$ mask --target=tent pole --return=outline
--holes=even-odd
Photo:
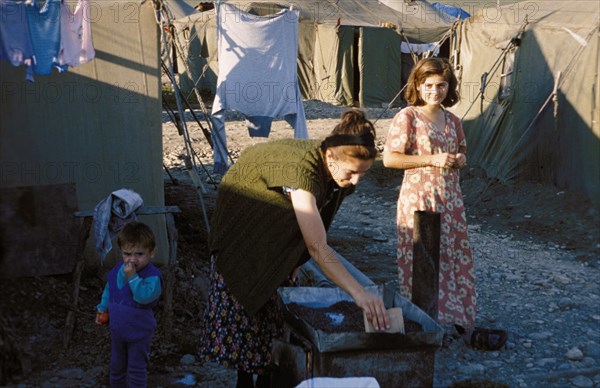
[[[462,122],[477,100],[481,96],[483,105],[483,94],[487,85],[487,83],[496,72],[498,69],[502,59],[507,51],[514,46],[518,46],[520,44],[521,36],[529,22],[526,16],[524,22],[516,36],[512,38],[502,50],[499,56],[491,67],[489,71],[482,74],[482,84],[479,92],[475,97],[470,105],[461,118],[461,122]],[[485,75],[485,80],[483,76],[483,75]]]
[[[212,122],[208,119],[210,115],[206,106],[196,86],[196,82],[195,81],[193,88],[192,88],[195,94],[202,111],[207,119],[207,123],[209,127],[211,134],[213,133],[212,126]],[[178,57],[183,51],[181,44],[177,38],[176,34],[171,30],[171,34],[175,47],[175,48],[178,53]],[[188,73],[191,74],[191,71],[187,62],[188,61],[183,61],[183,65]],[[227,149],[227,155],[231,163],[233,164],[233,159]],[[215,136],[217,142],[221,145],[222,141],[219,136]],[[188,109],[192,110],[188,103]],[[180,90],[181,96],[183,96],[183,94]],[[215,148],[211,143],[211,147]],[[187,104],[187,99],[184,99],[186,102]],[[174,83],[174,79],[171,81]]]
[[[163,99],[163,106],[169,115],[171,121],[175,124],[177,129],[180,136],[182,136],[184,129],[182,128],[181,119],[178,113],[174,112],[168,103]],[[217,188],[217,184],[212,178],[209,172],[205,166],[197,155],[192,146],[191,151],[193,152],[193,156],[197,156],[194,158],[202,167],[202,168],[207,175],[214,187]],[[168,171],[166,172],[170,175]]]
[[[191,105],[187,99],[179,89],[180,96],[185,104],[187,109],[189,110],[193,117],[200,127],[211,148],[214,148],[211,137],[211,133],[202,125],[200,120],[192,109]],[[169,78],[172,83],[175,83],[175,80],[171,76],[166,65],[165,65],[163,60],[162,65],[163,69]]]
[[[193,156],[193,148],[192,148],[181,100],[181,92],[178,85],[175,81],[173,66],[171,59],[171,53],[166,34],[166,26],[168,21],[169,31],[172,32],[171,27],[172,25],[171,20],[173,19],[169,12],[161,2],[161,9],[156,15],[161,33],[161,41],[167,49],[168,74],[172,83],[176,100],[178,113],[181,119],[181,126],[184,138],[184,143],[188,157]],[[188,170],[197,189],[201,189],[198,191],[200,204],[203,214],[207,232],[211,231],[203,196],[206,192],[198,173],[197,167],[194,163],[190,163],[192,168]]]

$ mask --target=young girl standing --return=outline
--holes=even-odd
[[[383,157],[385,167],[405,170],[397,207],[397,218],[398,236],[397,255],[401,293],[410,299],[412,292],[413,237],[414,211],[428,211],[440,213],[441,223],[438,322],[446,326],[458,325],[466,329],[474,327],[476,307],[474,264],[467,234],[467,226],[459,179],[459,170],[466,165],[466,143],[460,120],[445,109],[458,103],[457,80],[448,61],[440,58],[426,58],[418,62],[409,76],[405,97],[410,106],[401,110],[394,118],[389,131]]]

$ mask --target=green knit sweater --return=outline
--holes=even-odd
[[[315,196],[325,227],[328,228],[344,197],[354,189],[340,189],[330,177],[325,165],[318,141],[312,140],[290,139],[263,143],[247,148],[222,179],[212,220],[209,241],[210,251],[217,259],[217,270],[223,275],[227,287],[249,313],[253,314],[261,308],[288,277],[295,267],[310,259],[289,197],[283,193],[282,187],[293,187],[311,192]]]

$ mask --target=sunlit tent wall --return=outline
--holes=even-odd
[[[320,100],[340,105],[380,106],[390,102],[401,88],[401,63],[400,48],[401,42],[422,43],[437,42],[450,29],[452,22],[444,18],[425,1],[400,4],[396,10],[376,0],[348,0],[337,2],[306,0],[287,2],[267,1],[257,2],[241,0],[231,2],[244,11],[259,15],[275,14],[283,7],[293,6],[300,11],[298,62],[298,72],[303,98]],[[218,71],[214,9],[177,19],[174,24],[181,53],[178,57],[177,66],[183,91],[188,95],[192,94],[192,86],[214,92]]]
[[[73,209],[78,210],[93,210],[96,204],[118,188],[129,188],[140,194],[148,206],[164,206],[162,158],[161,102],[158,28],[151,2],[143,3],[116,0],[109,2],[93,2],[90,11],[95,59],[80,66],[70,68],[67,72],[36,76],[33,83],[25,81],[25,67],[14,67],[4,60],[0,60],[1,101],[0,106],[0,188],[3,193],[23,193],[16,188],[34,188],[21,198],[0,197],[4,202],[11,201],[23,206],[6,210],[2,214],[3,221],[16,216],[10,212],[22,211],[22,225],[2,225],[3,260],[11,250],[31,253],[33,266],[54,260],[74,260],[73,250],[69,251],[71,256],[65,259],[63,247],[76,248],[79,229],[72,235],[64,233],[62,239],[49,242],[52,248],[40,253],[35,246],[39,241],[30,241],[28,246],[15,246],[15,241],[9,240],[9,233],[31,232],[38,210],[35,205],[51,194],[45,187],[73,186]],[[153,228],[158,238],[159,253],[156,257],[159,263],[168,261],[168,249],[164,215],[139,217]],[[51,228],[61,229],[75,220],[73,213],[64,213]],[[89,260],[97,260],[92,248],[94,236],[90,236],[87,255]],[[2,260],[3,268],[12,264]],[[53,203],[49,197],[45,203]]]
[[[584,194],[600,205],[600,130],[599,125],[600,99],[599,64],[599,3],[595,1],[552,1],[522,2],[503,7],[497,12],[479,13],[461,23],[453,39],[454,61],[460,73],[462,102],[452,110],[463,118],[469,146],[470,163],[482,166],[489,176],[505,181],[519,179],[547,182]],[[487,78],[486,87],[480,95],[483,75]]]

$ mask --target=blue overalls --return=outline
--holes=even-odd
[[[158,300],[144,305],[138,303],[133,299],[133,295],[128,282],[120,290],[117,284],[117,276],[122,264],[114,267],[108,275],[111,342],[112,348],[110,366],[110,381],[111,387],[146,387],[147,381],[147,363],[149,359],[150,347],[156,323],[152,309],[157,304]],[[150,262],[145,268],[138,272],[138,276],[143,279],[154,276],[161,277],[160,271]]]

